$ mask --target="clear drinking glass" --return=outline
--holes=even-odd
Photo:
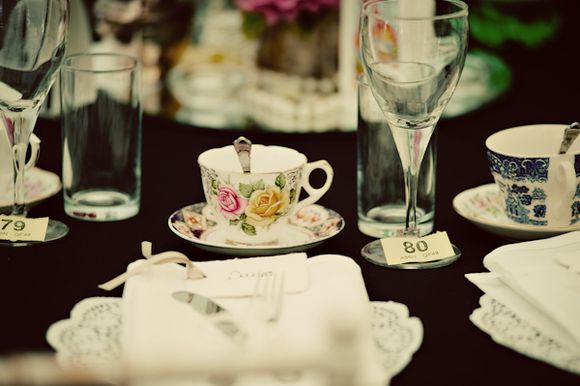
[[[141,74],[139,62],[136,58],[124,54],[102,53],[82,53],[68,56],[62,66],[60,79],[61,91],[61,113],[63,154],[62,172],[65,213],[74,218],[90,221],[114,221],[123,220],[137,215],[140,209],[141,185],[141,145],[142,129]]]
[[[405,229],[406,208],[403,171],[397,149],[387,122],[372,93],[364,74],[358,78],[357,167],[357,200],[358,228],[362,233],[377,238],[402,236]],[[417,226],[421,235],[426,235],[432,232],[434,225],[436,172],[436,131],[432,136],[420,167],[417,194]]]
[[[28,144],[36,122],[40,108],[54,81],[61,65],[65,49],[69,5],[67,0],[0,0],[0,116],[5,127],[9,143],[12,148],[14,171],[14,201],[11,215],[25,217],[27,213],[24,190],[24,174]],[[68,227],[63,223],[50,219],[46,236],[44,241],[51,241],[62,237],[68,233]],[[0,245],[25,246],[39,242],[1,242]]]
[[[373,94],[385,116],[391,130],[403,167],[405,184],[406,214],[404,237],[420,237],[417,227],[417,194],[418,172],[429,141],[442,112],[450,99],[457,84],[464,64],[468,37],[468,7],[464,2],[453,0],[385,0],[366,2],[361,9],[360,28],[360,41],[361,57]],[[365,258],[383,265],[386,260],[379,239],[363,247],[362,253]],[[407,263],[390,267],[405,268],[428,268],[450,264],[461,255],[455,247],[456,255],[430,263]]]

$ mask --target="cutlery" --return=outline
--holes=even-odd
[[[271,275],[259,275],[255,284],[252,303],[256,311],[266,323],[274,323],[279,319],[282,309],[285,285],[285,272],[275,272]]]
[[[172,297],[178,301],[187,304],[195,311],[202,315],[211,317],[212,322],[219,330],[232,339],[236,340],[245,335],[234,320],[228,311],[214,301],[204,296],[187,291],[179,291],[172,293]]]
[[[251,157],[250,159],[251,146],[252,144],[250,140],[242,136],[235,140],[233,144],[239,159],[240,164],[244,173],[251,173]]]
[[[565,129],[561,145],[559,150],[559,154],[565,154],[572,145],[580,133],[580,125],[578,122],[574,122]]]

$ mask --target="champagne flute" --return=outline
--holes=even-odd
[[[403,167],[405,183],[406,215],[404,237],[416,238],[421,236],[417,226],[417,183],[419,168],[434,129],[458,82],[465,60],[468,32],[468,7],[464,2],[453,0],[372,0],[362,5],[360,23],[360,38],[361,60],[374,96],[385,116],[393,136]],[[380,240],[376,240],[364,246],[361,252],[366,259],[386,266]],[[431,268],[450,264],[461,255],[454,245],[455,255],[438,261],[422,263],[407,263],[388,266],[399,268]]]
[[[11,214],[15,216],[26,217],[27,213],[24,186],[24,171],[26,160],[26,153],[40,108],[54,81],[63,59],[67,32],[68,12],[69,7],[68,0],[0,0],[0,117],[4,126],[12,151],[14,174],[14,200]],[[45,241],[51,241],[62,237],[68,233],[68,228],[65,224],[51,219],[48,225]],[[39,242],[18,241],[0,243],[7,246],[28,246]]]

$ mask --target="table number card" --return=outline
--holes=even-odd
[[[48,225],[49,219],[48,217],[38,218],[29,218],[7,215],[0,215],[0,240],[19,241],[44,241]]]
[[[438,232],[419,238],[399,237],[387,238],[381,239],[382,248],[388,265],[395,265],[414,262],[427,262],[439,260],[448,257],[453,256],[455,252],[446,232]]]

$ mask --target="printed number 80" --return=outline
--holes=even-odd
[[[407,241],[403,242],[404,251],[407,253],[412,254],[416,252],[416,251],[423,252],[427,251],[429,247],[427,243],[425,241],[421,240],[415,243],[414,243]]]

